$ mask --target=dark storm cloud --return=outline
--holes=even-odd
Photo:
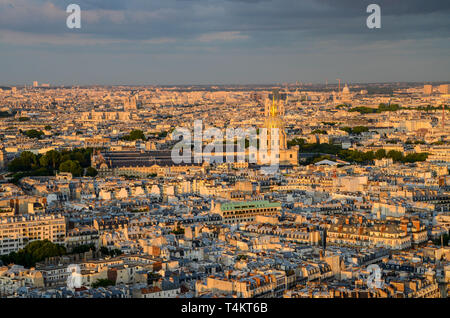
[[[298,71],[310,78],[323,77],[329,72],[356,78],[373,80],[385,78],[410,78],[422,74],[445,76],[449,73],[450,0],[423,0],[0,0],[0,79],[4,80],[8,70],[18,78],[33,71],[41,73],[63,71],[66,63],[80,62],[77,71],[96,72],[89,78],[113,78],[114,69],[121,68],[118,77],[125,76],[127,68],[134,71],[130,77],[138,76],[144,81],[149,71],[153,76],[182,79],[182,75],[189,81],[192,73],[199,80],[209,79],[210,74],[222,74],[215,80],[234,81],[238,78],[245,82],[272,76],[282,80],[284,76],[295,79]],[[380,4],[382,13],[382,29],[370,31],[366,26],[366,6],[371,3]],[[70,31],[66,26],[66,6],[71,3],[79,4],[82,11],[82,29]],[[38,69],[36,65],[27,65],[28,57],[41,58],[41,65],[61,63],[50,69]],[[55,73],[55,77],[72,77]],[[197,64],[205,65],[198,69]]]
[[[343,10],[340,12],[346,12],[356,14],[359,12],[361,7],[365,8],[370,4],[374,3],[380,5],[383,9],[383,13],[389,15],[399,15],[424,14],[436,12],[446,12],[450,11],[450,1],[444,0],[409,0],[405,1],[399,0],[317,0],[318,2],[323,3],[331,7],[337,8]]]
[[[365,9],[369,3],[375,2],[381,5],[383,15],[386,19],[384,38],[413,37],[418,33],[438,31],[445,37],[450,30],[449,19],[450,1],[390,0],[270,0],[93,0],[0,0],[0,29],[4,31],[16,31],[47,35],[68,33],[65,23],[66,14],[65,9],[69,3],[75,2],[81,6],[83,17],[83,28],[76,33],[96,38],[127,40],[148,40],[160,38],[170,38],[174,40],[194,39],[207,33],[228,32],[240,32],[255,38],[262,38],[261,33],[277,31],[301,32],[311,37],[318,36],[326,38],[331,35],[352,36],[360,36],[366,33],[365,22],[367,15]]]

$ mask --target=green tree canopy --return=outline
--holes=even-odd
[[[95,177],[98,173],[98,172],[95,168],[91,167],[88,167],[86,170],[86,176],[91,177]]]
[[[82,176],[83,170],[81,166],[78,161],[67,160],[60,164],[59,169],[62,172],[70,172],[73,176],[77,177]]]
[[[380,160],[381,159],[386,158],[387,155],[385,149],[380,149],[376,151],[375,154],[375,158]]]
[[[34,168],[38,168],[39,164],[38,158],[36,155],[29,151],[23,151],[20,155],[20,156],[11,161],[9,165],[8,164],[8,169],[13,172],[24,171],[28,171],[33,169]]]
[[[395,161],[403,161],[403,153],[399,151],[394,150],[390,150],[387,154],[388,159],[389,158],[391,158]]]
[[[67,161],[77,161],[82,168],[90,167],[91,161],[92,148],[78,148],[71,150],[66,150],[58,151],[52,150],[43,155],[40,154],[36,155],[28,151],[22,152],[20,156],[11,161],[8,166],[8,170],[14,173],[13,176],[12,182],[17,183],[22,178],[26,176],[47,176],[54,175],[56,170],[60,167],[61,164]],[[84,171],[75,166],[77,165],[73,165],[75,173],[74,176],[81,176]],[[65,169],[70,169],[66,164]]]
[[[107,279],[98,279],[97,281],[92,284],[92,288],[105,287],[112,286],[116,284],[111,280]]]
[[[316,129],[312,131],[311,134],[327,134],[327,131],[326,130]]]
[[[38,131],[34,129],[33,129],[22,132],[22,134],[30,138],[41,139],[44,134],[42,131]]]
[[[13,252],[7,255],[1,257],[2,261],[6,264],[10,264],[11,263],[21,265],[27,267],[27,268],[35,266],[37,262],[41,262],[47,258],[57,256],[61,256],[66,254],[66,250],[64,246],[52,243],[48,240],[42,240],[40,241],[34,241],[26,245],[24,249],[20,249],[17,253]]]
[[[56,170],[60,163],[61,159],[61,155],[58,151],[52,150],[51,150],[41,157],[39,161],[41,166],[44,167],[51,168],[54,170]]]
[[[347,132],[347,133],[352,134],[361,134],[363,132],[367,132],[369,129],[367,127],[363,126],[357,126],[352,128],[350,127],[341,127],[340,129]]]
[[[122,140],[131,141],[140,140],[138,139],[146,140],[145,136],[143,132],[144,131],[138,130],[132,130],[129,134],[122,137]]]

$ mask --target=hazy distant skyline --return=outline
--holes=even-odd
[[[192,84],[233,84],[285,82],[335,82],[338,77],[344,82],[448,81],[450,72],[450,1],[387,0],[188,0],[0,0],[0,85],[31,85],[33,80],[57,85],[124,84],[137,85]],[[366,8],[369,3],[378,3],[382,10],[382,29],[372,31],[366,27]],[[66,26],[66,6],[71,3],[79,4],[82,10],[82,28],[70,30]]]

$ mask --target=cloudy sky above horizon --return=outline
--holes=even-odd
[[[425,81],[448,81],[450,72],[450,0],[176,0],[0,0],[0,85],[30,84],[35,80],[59,85],[106,84],[229,84],[291,82],[334,82],[340,77],[346,82]],[[370,30],[366,25],[366,6],[371,3],[380,4],[382,12],[382,28]],[[66,8],[71,2],[81,6],[81,29],[68,29]]]

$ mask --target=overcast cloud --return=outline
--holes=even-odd
[[[297,81],[314,82],[334,81],[338,76],[348,82],[409,81],[449,80],[450,68],[450,1],[444,0],[227,0],[0,0],[0,84],[28,84],[34,80],[59,84],[110,84],[261,83]],[[371,3],[380,4],[382,11],[382,29],[370,31],[366,26],[366,6]],[[79,4],[82,10],[82,28],[70,30],[66,26],[66,6],[71,3]]]

